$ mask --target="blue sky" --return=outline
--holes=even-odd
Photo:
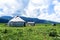
[[[3,16],[14,16],[18,15],[21,16],[30,17],[33,18],[31,17],[35,18],[44,19],[53,21],[60,22],[60,0],[0,0],[0,17]]]

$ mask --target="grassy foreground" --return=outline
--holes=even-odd
[[[36,24],[35,26],[31,26],[21,27],[9,27],[5,24],[0,23],[0,40],[60,40],[60,37],[53,37],[49,36],[49,34],[54,28],[55,30],[56,31],[59,36],[60,34],[60,24],[55,25],[57,26],[53,26],[50,24]]]

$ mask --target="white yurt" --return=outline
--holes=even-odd
[[[25,26],[25,21],[18,16],[16,16],[8,22],[8,26],[15,26],[16,27],[21,26]]]
[[[35,26],[35,22],[27,22],[27,25],[31,26]]]

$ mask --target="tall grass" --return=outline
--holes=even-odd
[[[8,25],[4,23],[0,23],[0,40],[60,40],[60,38],[56,37],[58,38],[49,36],[49,33],[53,30],[51,29],[56,29],[57,34],[60,35],[60,26],[59,28],[60,24],[55,25],[57,26],[53,26],[50,24],[36,24],[35,26],[31,26],[21,27],[12,27],[6,26]]]

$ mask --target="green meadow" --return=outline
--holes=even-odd
[[[6,26],[8,25],[4,23],[0,23],[0,40],[60,40],[60,24],[56,24],[56,26],[52,26],[51,24],[36,24],[35,26],[31,26],[27,25],[26,27],[12,27]],[[53,32],[51,33],[56,35],[54,36],[50,36],[50,32]]]

